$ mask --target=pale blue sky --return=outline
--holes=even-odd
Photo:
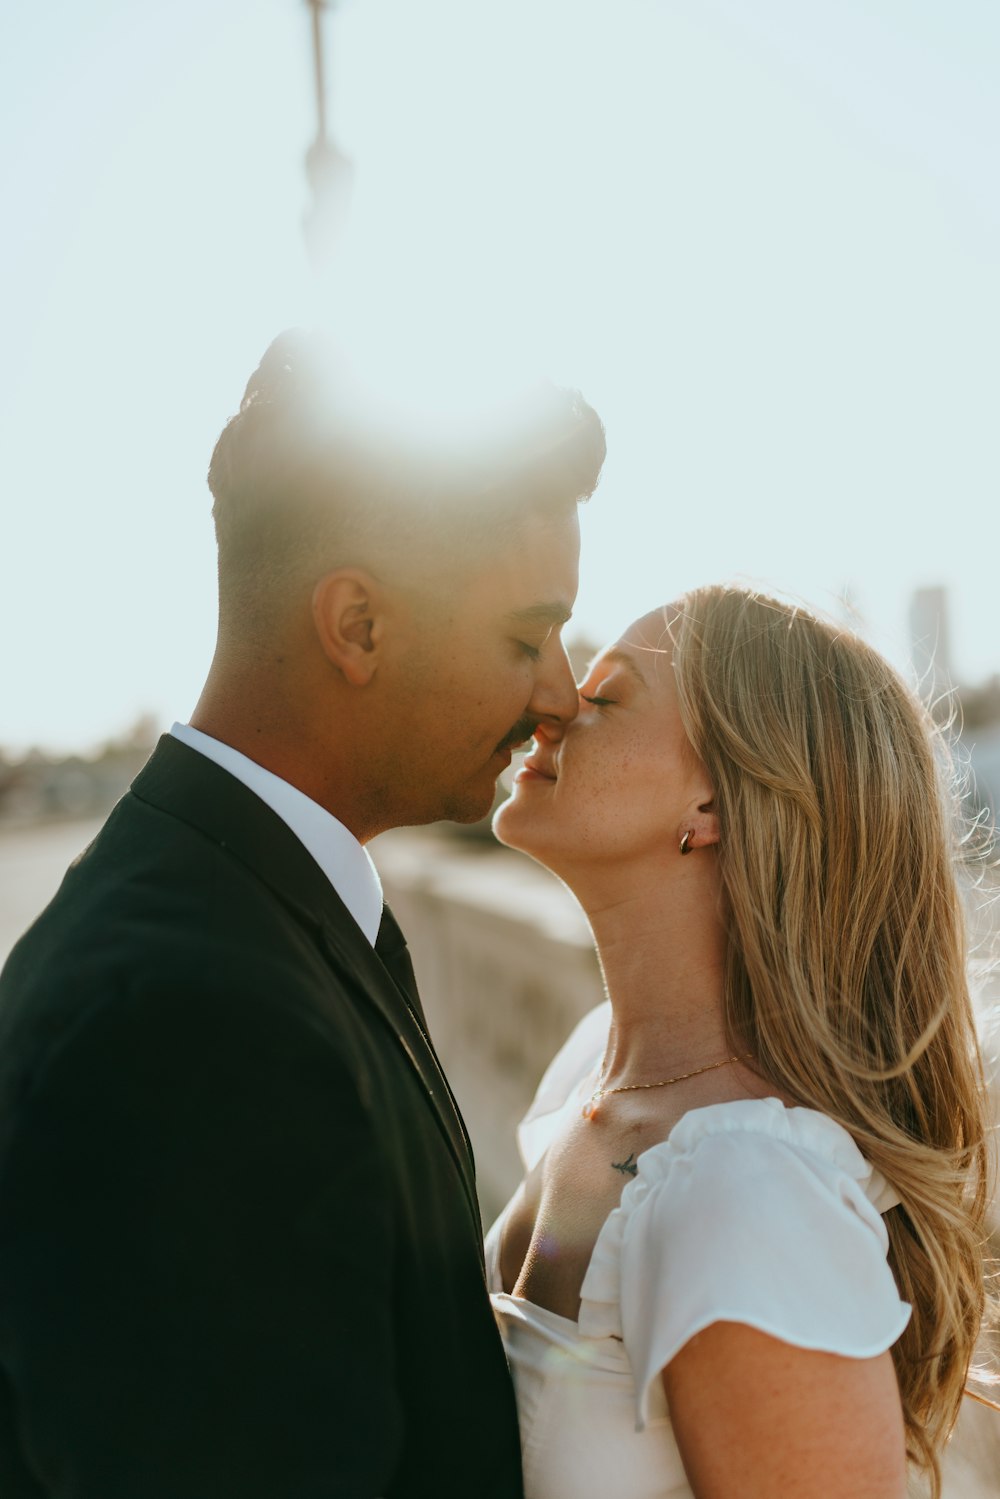
[[[116,0],[56,1],[0,13],[0,278],[5,336],[0,372],[0,482],[2,486],[0,744],[91,745],[148,707],[162,722],[190,712],[214,642],[214,563],[205,472],[213,441],[272,334],[321,310],[374,358],[416,362],[422,380],[518,365],[580,385],[605,418],[610,448],[605,478],[586,515],[578,625],[596,640],[698,581],[743,575],[829,605],[851,583],[877,643],[903,661],[909,592],[923,583],[950,587],[955,665],[972,680],[999,668],[997,439],[1000,344],[1000,11],[992,0],[843,0],[831,7],[786,0],[344,0],[328,19],[334,132],[355,161],[356,194],[335,288],[313,288],[302,249],[303,155],[313,127],[308,14],[302,0],[175,0],[163,7]]]

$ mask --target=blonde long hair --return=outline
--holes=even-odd
[[[941,737],[930,716],[885,660],[858,638],[788,604],[741,589],[710,587],[686,595],[670,628],[682,715],[689,738],[712,779],[721,829],[719,864],[731,926],[726,981],[726,1018],[733,1044],[750,1047],[765,1078],[843,1125],[896,1191],[901,1203],[885,1215],[896,1285],[914,1314],[893,1352],[905,1419],[908,1454],[940,1493],[939,1453],[953,1427],[984,1311],[984,1250],[988,1196],[987,1121],[983,1075],[967,982],[965,922],[955,870],[957,811]]]

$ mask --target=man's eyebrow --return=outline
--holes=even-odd
[[[512,622],[526,626],[544,626],[548,628],[564,625],[571,617],[572,611],[565,603],[559,602],[541,603],[511,612],[508,617]]]
[[[632,656],[623,650],[613,647],[605,651],[591,663],[588,669],[588,675],[600,661],[601,666],[607,663],[622,666],[630,672],[643,687],[648,687],[648,682]]]

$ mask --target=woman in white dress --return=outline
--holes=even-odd
[[[487,1239],[488,1274],[517,1389],[529,1499],[900,1499],[915,1468],[938,1486],[938,1456],[956,1417],[984,1307],[985,1123],[981,1071],[965,975],[963,921],[953,868],[952,807],[943,785],[933,723],[890,667],[861,641],[785,604],[741,590],[711,587],[641,619],[588,670],[577,719],[566,728],[543,724],[495,826],[498,837],[553,869],[577,895],[593,927],[610,1002],[587,1016],[548,1070],[520,1134],[528,1175]]]

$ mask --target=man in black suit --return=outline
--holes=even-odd
[[[605,449],[599,420],[577,394],[544,387],[475,445],[389,440],[354,410],[344,378],[325,396],[313,342],[287,337],[273,344],[215,449],[210,474],[219,549],[220,619],[217,653],[191,724],[174,727],[10,959],[0,982],[0,1495],[18,1499],[514,1499],[522,1492],[513,1393],[485,1291],[471,1148],[428,1034],[403,941],[363,845],[387,827],[485,815],[500,770],[541,720],[555,727],[574,716],[577,696],[559,635],[577,588],[577,501],[594,490]]]

